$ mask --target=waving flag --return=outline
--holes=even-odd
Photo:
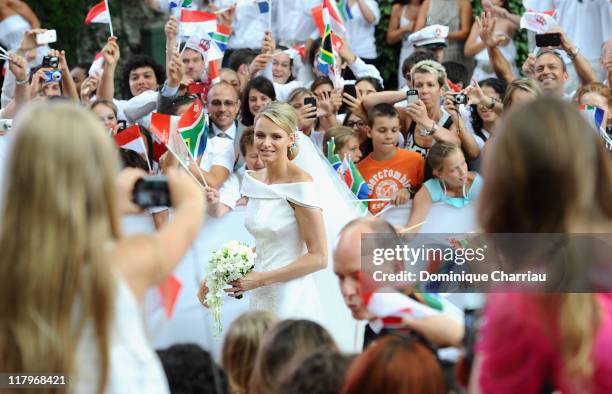
[[[339,155],[335,153],[335,140],[333,136],[327,143],[327,157],[334,170],[337,172],[340,167],[342,164],[342,160],[341,160]]]
[[[216,43],[211,39],[209,35],[201,36],[199,32],[197,32],[191,36],[190,36],[184,48],[189,48],[199,52],[206,61],[210,61],[222,59],[224,55],[224,51],[221,51]]]
[[[331,66],[335,66],[335,57],[332,42],[332,36],[331,26],[327,24],[325,32],[323,36],[319,55],[317,63],[317,69],[325,75],[329,75],[331,72]]]
[[[210,61],[208,64],[208,75],[211,85],[215,84],[219,82],[220,82],[220,76],[219,69],[217,61]]]
[[[92,7],[88,13],[85,20],[85,24],[94,23],[110,23],[110,14],[107,8],[106,2],[104,0]]]
[[[335,139],[332,137],[327,143],[327,158],[333,168],[345,182],[349,188],[358,199],[367,199],[370,193],[370,191],[364,179],[348,155],[345,156],[344,160],[341,160],[339,155],[334,151],[336,150],[335,143]]]
[[[395,327],[401,327],[403,318],[407,317],[419,319],[440,314],[459,320],[463,318],[461,311],[449,302],[436,294],[427,294],[428,299],[435,300],[436,309],[428,304],[423,302],[413,295],[410,296],[393,289],[388,288],[382,289],[378,292],[363,294],[364,302],[369,312],[379,318],[373,321],[373,326],[390,328]],[[422,296],[425,293],[416,293]]]
[[[208,116],[204,112],[203,106],[199,100],[196,100],[186,111],[181,117],[178,124],[178,131],[193,158],[199,158],[204,152],[207,144],[208,130]]]
[[[104,61],[103,52],[99,52],[95,57],[89,70],[88,73],[89,76],[96,76],[101,77],[103,72],[103,67]]]
[[[146,147],[144,141],[140,132],[140,128],[138,125],[134,125],[122,131],[121,131],[112,137],[118,147],[128,150],[131,150],[143,155],[146,155]]]
[[[325,25],[330,24],[334,32],[341,36],[345,36],[346,32],[344,21],[338,8],[335,0],[323,0],[323,5],[322,3],[324,9],[323,14]],[[326,9],[329,16],[326,15],[325,9]]]
[[[178,131],[180,117],[152,112],[150,129],[159,142],[161,142],[186,168],[189,158],[189,153],[187,148]]]
[[[320,36],[323,37],[327,24],[330,24],[330,20],[329,13],[326,8],[324,8],[322,4],[311,9],[311,13],[316,26]],[[338,51],[342,48],[342,40],[336,33],[332,27],[332,43],[335,50]]]
[[[270,8],[269,1],[267,0],[256,0],[256,3],[258,7],[260,14],[270,13]]]
[[[162,302],[167,317],[169,320],[172,316],[178,297],[182,284],[178,278],[172,273],[168,279],[158,286]]]
[[[553,10],[542,12],[538,12],[531,10],[529,10],[521,16],[520,23],[520,28],[529,30],[534,32],[538,34],[544,34],[551,28],[558,25],[558,24],[554,16],[555,11]]]
[[[185,37],[189,37],[197,33],[203,36],[208,36],[208,32],[215,32],[217,29],[217,20],[216,15],[217,14],[182,8],[181,11],[179,21],[180,25],[179,30],[179,35]]]
[[[353,16],[349,5],[347,0],[340,0],[339,3],[339,10],[341,14],[343,21],[347,22],[348,21],[353,19]]]
[[[190,9],[193,5],[192,0],[182,0],[171,0],[168,5],[169,10],[170,14],[174,13],[175,9],[182,8],[186,8]]]
[[[178,125],[179,117],[170,115],[153,112],[151,118],[150,129],[152,133],[156,136],[159,141],[165,145],[167,145],[170,139],[170,135],[178,129]]]
[[[348,186],[358,199],[362,200],[368,198],[370,191],[363,177],[360,173],[351,159],[349,155],[346,155],[340,166],[337,171],[343,178]]]
[[[598,107],[594,106],[580,105],[579,110],[585,115],[587,119],[590,123],[596,130],[600,129],[604,119],[605,111]]]
[[[229,26],[218,24],[215,32],[209,32],[210,36],[219,49],[223,52],[225,52],[227,48],[231,34],[231,27]]]

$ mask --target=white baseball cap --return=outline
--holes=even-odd
[[[430,25],[410,35],[409,40],[413,45],[415,47],[428,47],[433,48],[442,46],[447,47],[446,38],[448,36],[449,28],[448,26],[440,25]]]

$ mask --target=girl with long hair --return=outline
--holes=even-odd
[[[503,126],[493,142],[491,154],[484,158],[484,185],[479,204],[479,220],[486,233],[611,233],[612,226],[612,162],[599,137],[594,133],[586,132],[588,125],[574,105],[551,99],[542,99],[507,114]],[[472,381],[472,392],[493,393],[540,393],[558,390],[564,393],[609,393],[612,387],[612,363],[609,352],[612,335],[612,296],[608,293],[513,293],[490,294],[484,314],[485,325],[481,329]],[[584,272],[590,262],[587,258],[569,259],[566,269],[581,268]],[[521,250],[521,256],[529,256],[530,250]]]
[[[75,105],[61,103],[32,106],[16,122],[12,152],[7,164],[2,197],[0,229],[0,287],[7,296],[0,298],[0,363],[3,371],[37,374],[42,373],[65,374],[69,380],[66,390],[40,389],[41,393],[74,391],[95,393],[128,392],[166,393],[169,389],[160,364],[148,342],[141,317],[141,303],[148,288],[164,281],[181,259],[200,228],[204,210],[203,194],[186,173],[168,172],[168,183],[175,212],[174,220],[154,234],[122,237],[119,214],[139,211],[131,201],[134,182],[146,174],[139,170],[126,170],[120,174],[118,154],[102,123],[90,112]]]

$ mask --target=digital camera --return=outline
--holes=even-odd
[[[42,67],[45,68],[52,68],[57,69],[59,65],[59,58],[55,56],[44,56],[42,62]]]
[[[58,70],[50,70],[44,72],[44,81],[45,83],[54,82],[58,82],[62,80],[62,75],[60,71]]]
[[[133,193],[133,202],[141,208],[145,208],[159,206],[171,206],[171,202],[167,179],[165,176],[145,176],[137,181],[134,186]]]
[[[463,104],[467,104],[468,100],[467,95],[466,95],[462,93],[458,93],[453,95],[453,100],[454,104],[458,105]]]

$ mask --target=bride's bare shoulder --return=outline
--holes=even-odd
[[[255,171],[250,170],[249,173],[250,176],[255,179],[263,182],[265,179],[265,174],[266,169],[265,168]]]
[[[290,172],[291,178],[291,182],[313,182],[313,179],[311,175],[298,166],[292,163],[290,165],[291,174]]]

